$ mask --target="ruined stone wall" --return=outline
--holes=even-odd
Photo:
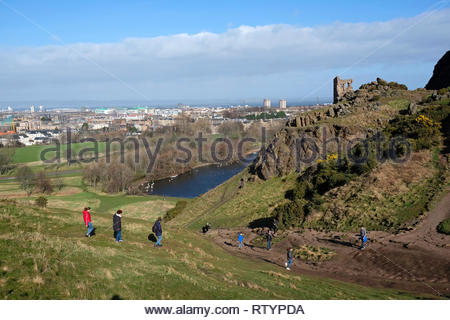
[[[336,76],[333,81],[334,91],[334,103],[338,103],[344,95],[348,92],[353,92],[352,84],[353,80],[351,79],[340,79],[339,76]]]

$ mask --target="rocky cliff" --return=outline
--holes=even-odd
[[[366,138],[372,131],[368,127],[354,125],[350,126],[338,124],[340,118],[359,115],[363,116],[370,111],[378,111],[382,103],[378,100],[397,96],[400,91],[406,92],[407,86],[377,78],[377,80],[361,86],[358,90],[346,92],[341,98],[339,102],[328,107],[319,110],[301,114],[289,120],[281,131],[277,133],[273,141],[265,150],[260,152],[251,167],[251,172],[265,180],[275,176],[282,176],[294,170],[300,170],[315,163],[329,154],[337,152],[337,144],[328,141],[340,140],[341,146],[341,152],[345,152],[349,142],[357,138]],[[326,150],[323,149],[326,144]]]
[[[344,153],[349,142],[357,138],[366,138],[368,130],[360,127],[345,127],[337,125],[324,124],[316,126],[301,128],[291,127],[287,126],[276,134],[275,138],[265,150],[260,152],[251,167],[251,172],[260,178],[265,180],[275,176],[283,176],[295,170],[298,171],[304,168],[312,165],[329,154],[338,152],[338,145],[335,140],[339,139],[340,143],[339,149]]]
[[[437,63],[434,68],[433,74],[429,81],[425,87],[426,89],[431,90],[438,90],[444,88],[450,87],[450,51],[447,51],[441,59]]]

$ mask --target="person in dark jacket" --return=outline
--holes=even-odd
[[[272,231],[270,230],[269,229],[266,235],[267,241],[267,250],[270,250],[271,249],[271,245],[273,237]]]
[[[156,221],[154,225],[152,230],[155,234],[158,240],[157,241],[154,246],[157,247],[162,247],[161,240],[162,242],[162,229],[161,222],[162,220],[160,216]]]
[[[205,223],[207,224],[203,227],[202,226],[202,231],[204,234],[208,232],[210,230],[211,226],[209,223]]]
[[[285,264],[287,270],[290,270],[290,266],[292,265],[293,261],[293,249],[294,248],[290,247],[287,252],[287,260],[288,260]]]
[[[121,226],[122,210],[119,210],[114,214],[113,219],[113,229],[115,233],[116,237],[116,243],[123,242],[121,228]]]
[[[276,233],[277,231],[278,222],[277,218],[274,218],[273,221],[272,227],[273,233]]]

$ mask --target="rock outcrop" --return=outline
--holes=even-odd
[[[406,85],[386,81],[377,77],[377,81],[362,85],[357,91],[349,90],[339,97],[339,102],[326,108],[298,115],[287,121],[286,126],[277,134],[272,142],[265,150],[260,152],[252,165],[251,170],[253,174],[257,174],[261,179],[267,179],[276,176],[283,176],[295,170],[300,170],[315,163],[329,154],[336,152],[336,143],[326,142],[338,138],[342,146],[341,152],[346,152],[346,144],[356,138],[365,139],[369,134],[370,128],[352,126],[354,127],[333,125],[321,120],[342,117],[353,113],[362,114],[368,111],[377,111],[382,104],[378,101],[382,98],[395,96],[399,90],[407,90]],[[409,108],[409,112],[413,113],[417,112],[417,106],[413,104]],[[301,143],[302,139],[309,143]],[[379,126],[383,125],[380,120]],[[325,143],[327,148],[323,149]],[[307,161],[314,158],[314,161]]]
[[[433,74],[429,81],[425,87],[426,89],[431,90],[438,90],[444,88],[450,87],[450,51],[447,51],[441,59],[437,63],[434,68]]]
[[[298,171],[306,167],[316,164],[318,160],[330,153],[337,153],[338,146],[336,142],[337,137],[341,143],[340,147],[341,152],[346,152],[346,145],[352,140],[356,138],[364,139],[367,135],[367,130],[356,127],[345,127],[329,124],[325,125],[302,128],[286,127],[277,133],[273,141],[264,151],[259,153],[251,168],[252,173],[257,175],[262,179],[266,180],[272,177],[285,175],[293,171]]]

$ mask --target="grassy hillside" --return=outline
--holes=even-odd
[[[405,150],[396,149],[391,152],[387,142],[379,149],[372,140],[367,162],[361,165],[348,163],[337,164],[337,160],[319,163],[301,174],[292,173],[283,177],[273,177],[263,181],[253,175],[254,182],[247,182],[241,188],[241,179],[248,181],[251,175],[245,171],[205,194],[189,202],[184,211],[170,223],[198,230],[208,221],[215,227],[225,227],[246,226],[252,222],[263,222],[270,217],[277,216],[280,223],[279,227],[311,227],[319,229],[342,230],[356,230],[363,224],[371,230],[381,230],[394,231],[414,224],[423,212],[427,211],[434,197],[446,183],[449,175],[447,149],[450,120],[448,99],[428,102],[426,96],[427,92],[422,90],[412,91],[402,90],[401,94],[382,98],[379,106],[354,106],[354,111],[338,118],[325,118],[320,125],[348,125],[356,123],[382,132],[388,142],[391,137],[407,137],[410,143],[411,159],[402,163],[395,163],[389,158],[392,152],[400,158]],[[274,139],[275,150],[282,150],[289,147],[281,141],[291,141],[296,138],[295,132],[287,139]],[[411,102],[423,101],[416,114],[409,115],[406,110]],[[279,158],[290,157],[294,151],[288,148],[288,152],[277,151]],[[376,134],[373,129],[370,134]]]
[[[182,214],[169,223],[178,226],[186,226],[194,230],[198,230],[208,222],[215,227],[225,227],[246,226],[256,219],[262,218],[270,216],[272,211],[275,206],[285,201],[285,192],[293,187],[296,177],[295,173],[282,178],[274,178],[267,181],[258,180],[251,183],[247,182],[242,189],[240,189],[241,179],[245,180],[251,175],[245,170],[219,186],[188,203]]]
[[[0,201],[0,299],[173,299],[392,299],[415,298],[415,295],[389,290],[379,290],[333,281],[289,274],[284,269],[270,264],[260,263],[232,256],[197,233],[174,227],[167,228],[164,237],[164,247],[156,249],[147,238],[154,219],[144,211],[134,214],[125,211],[123,221],[123,234],[125,242],[117,245],[112,237],[110,210],[118,204],[135,201],[123,196],[99,198],[99,204],[93,215],[93,222],[98,234],[91,238],[85,238],[81,213],[70,207],[62,208],[38,209],[34,207],[19,205],[7,200]]]
[[[387,162],[379,166],[371,172],[357,178],[345,185],[334,189],[326,193],[321,201],[323,202],[307,219],[304,226],[321,229],[346,230],[358,230],[362,224],[370,230],[382,230],[393,231],[402,228],[407,228],[414,224],[423,213],[430,209],[430,204],[445,184],[444,180],[448,172],[439,170],[437,160],[433,160],[432,150],[425,150],[420,152],[413,153],[410,160],[402,164]],[[437,157],[439,150],[435,149],[434,153]]]
[[[77,175],[61,177],[65,186],[60,190],[56,189],[51,195],[44,195],[48,200],[48,208],[53,209],[65,209],[69,208],[75,211],[80,211],[86,206],[90,206],[94,211],[107,212],[111,213],[119,209],[126,211],[131,217],[146,217],[153,220],[160,216],[164,215],[166,211],[175,206],[178,199],[169,197],[155,196],[127,196],[124,194],[116,194],[112,195],[100,192],[91,188],[86,187],[83,182],[81,176]],[[21,189],[17,181],[10,181],[0,181],[0,199],[13,199],[21,205],[30,206],[34,204],[34,199],[41,195],[34,193],[30,196],[27,196],[26,192]],[[54,177],[52,180],[59,179]]]

